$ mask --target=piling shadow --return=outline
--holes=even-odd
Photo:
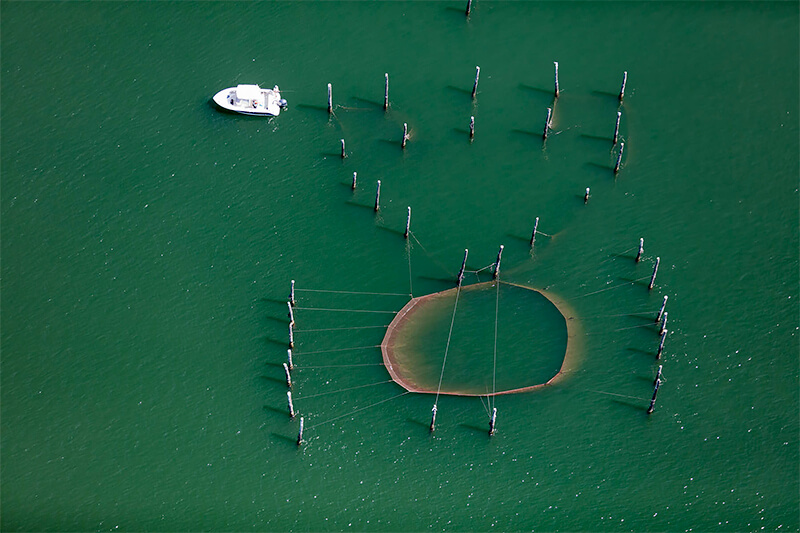
[[[333,158],[341,160],[343,162],[347,159],[346,155],[343,159],[341,156],[341,151],[339,152],[333,153],[327,152],[323,152],[320,154],[323,158],[324,159],[333,159]]]
[[[615,399],[611,399],[610,402],[623,406],[628,409],[637,412],[642,413],[646,413],[647,407],[628,401],[619,400]]]
[[[543,136],[541,132],[536,132],[518,129],[514,129],[513,128],[512,133],[526,136],[538,138],[544,141]]]
[[[453,91],[469,96],[471,98],[472,93],[472,89],[464,89],[464,88],[451,85],[448,85],[446,88]]]
[[[405,230],[401,231],[385,226],[380,225],[379,224],[378,229],[403,237],[405,236]]]
[[[282,369],[282,363],[267,362],[266,361],[265,366],[271,367],[280,368]]]
[[[275,413],[286,417],[288,421],[292,419],[291,418],[288,413],[287,409],[281,409],[268,405],[264,405],[263,407],[265,411],[267,411]]]
[[[530,237],[525,237],[517,235],[516,234],[506,233],[505,235],[509,238],[523,242],[530,244]]]
[[[281,340],[277,340],[269,337],[267,336],[262,337],[262,338],[266,343],[271,344],[275,344],[285,349],[290,348],[289,343],[285,341]]]
[[[358,97],[352,97],[351,99],[358,103],[370,105],[370,106],[383,110],[383,102],[378,102]]]
[[[374,204],[368,205],[361,203],[357,202],[354,200],[347,200],[344,204],[350,205],[356,207],[367,209],[374,211]]]
[[[327,106],[319,106],[304,104],[297,104],[295,107],[299,108],[298,109],[314,111],[323,113],[327,115],[328,113]]]
[[[285,306],[287,302],[287,300],[283,299],[277,299],[271,298],[263,297],[259,299],[260,302],[281,304]]]
[[[488,437],[489,437],[488,433],[488,429],[475,426],[476,425],[466,424],[462,424],[464,423],[460,424],[459,423],[459,427],[464,428],[473,432],[481,433],[482,434]]]
[[[606,91],[595,90],[591,91],[592,95],[604,97],[610,97],[616,100],[620,99],[619,98],[619,93],[613,93]]]
[[[602,141],[606,143],[612,144],[613,139],[614,138],[601,136],[586,134],[580,133],[579,137],[586,139],[597,141]]]
[[[469,131],[468,129],[458,128],[453,128],[452,131],[462,136],[462,135],[466,137],[471,141],[473,139],[469,139]]]
[[[526,84],[520,83],[518,86],[520,89],[533,92],[540,94],[547,95],[553,98],[554,94],[554,88],[543,89],[539,87],[531,86]]]
[[[455,286],[456,282],[455,278],[445,278],[426,276],[418,276],[419,279],[438,282],[449,285],[451,288]]]
[[[644,355],[651,357],[655,360],[656,351],[643,350],[643,349],[633,347],[630,347],[626,348],[626,351]]]
[[[627,315],[627,316],[648,322],[650,322],[654,327],[658,324],[657,323],[654,318],[651,314],[629,314],[631,315]]]
[[[285,387],[286,385],[286,380],[284,379],[280,379],[270,376],[262,375],[258,377],[263,381],[279,383]]]
[[[289,321],[288,317],[285,318],[281,317],[274,317],[268,315],[264,317],[268,320],[273,321],[283,324],[285,324],[288,328]]]
[[[407,418],[406,421],[411,424],[425,429],[426,433],[430,431],[430,427],[429,423],[422,422],[418,420],[410,418]]]
[[[626,277],[622,277],[618,278],[619,280],[627,282],[634,286],[640,286],[645,287],[645,288],[649,286],[649,279],[641,280],[634,279]]]
[[[290,444],[292,448],[301,449],[297,445],[297,441],[296,437],[294,438],[284,435],[272,432],[274,433],[270,433],[271,437],[276,440],[281,442]]]

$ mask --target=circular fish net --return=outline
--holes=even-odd
[[[504,394],[529,391],[552,383],[574,364],[575,344],[577,324],[566,304],[553,295],[540,290],[500,281],[490,281],[451,289],[415,298],[409,301],[390,324],[381,346],[383,361],[393,380],[409,391],[424,393],[476,396]]]

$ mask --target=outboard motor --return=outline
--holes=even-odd
[[[286,99],[280,99],[278,102],[279,107],[283,109],[287,108],[288,107],[288,103]]]

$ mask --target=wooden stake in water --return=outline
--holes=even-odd
[[[656,377],[653,383],[654,387],[657,381],[661,380],[662,375],[662,371],[663,365],[659,365]]]
[[[480,72],[480,67],[476,65],[476,72],[474,84],[472,91],[472,99],[475,99],[477,92],[478,85]]]
[[[290,324],[294,324],[295,322],[293,313],[293,309],[291,303],[292,302],[287,302],[288,309],[289,313],[288,314],[290,322]]]
[[[291,280],[291,284],[290,295],[289,301],[292,306],[296,306],[295,295],[295,280]]]
[[[661,381],[660,379],[656,379],[653,395],[651,400],[650,405],[647,411],[647,414],[651,414],[654,410],[657,395],[659,387],[660,387]]]
[[[294,340],[293,327],[293,323],[289,323],[289,345],[291,349],[294,349]]]
[[[660,262],[660,257],[657,257],[655,263],[653,272],[647,289],[651,290],[653,289],[656,278],[657,273]]]
[[[644,239],[640,238],[638,251],[635,260],[636,263],[640,262],[644,249]]]
[[[616,145],[618,141],[619,136],[619,132],[621,117],[621,111],[618,111],[617,114],[616,124],[615,127],[613,139],[613,145]]]
[[[437,410],[437,406],[438,405],[434,404],[432,410],[432,416],[430,426],[430,432],[432,432],[435,430],[436,418]]]
[[[504,249],[504,245],[500,245],[500,246],[496,261],[493,275],[493,279],[497,279],[499,275],[501,260],[503,249]]]
[[[283,367],[285,372],[285,376],[287,384],[287,385],[290,389],[292,386],[291,376],[290,371],[287,364],[283,362]]]
[[[547,114],[546,121],[543,132],[543,139],[546,140],[548,136],[550,128],[552,116],[552,108],[547,108]]]
[[[351,189],[354,190],[356,189],[357,181],[357,172],[353,172],[353,175]]]
[[[408,210],[406,228],[405,227],[404,238],[408,239],[410,231],[411,213],[411,208],[409,205],[407,209]]]
[[[555,88],[554,92],[555,98],[558,98],[560,93],[559,87],[558,68],[558,62],[554,62],[555,72]]]
[[[403,136],[401,146],[403,148],[407,147],[406,146],[407,141],[409,137],[408,134],[408,128],[407,123],[403,123]]]
[[[667,332],[666,326],[667,324],[668,312],[665,312],[662,317],[659,333],[659,335],[663,335],[666,330]]]
[[[343,139],[341,139],[341,158],[343,159],[347,157],[345,146],[345,140]]]
[[[614,168],[613,170],[615,175],[618,173],[621,165],[625,143],[621,141],[620,146],[620,147]]]
[[[469,135],[470,139],[474,139],[475,127],[475,117],[471,115],[470,122],[469,131]]]
[[[464,259],[463,260],[457,279],[457,286],[461,286],[464,276],[465,269],[468,255],[468,249],[465,249]]]
[[[657,324],[661,319],[664,313],[668,298],[665,294],[662,304],[655,320]]]
[[[303,437],[304,421],[303,417],[300,417],[300,422],[298,435],[297,440],[297,444],[298,446],[302,445],[303,441]]]
[[[668,333],[668,329],[663,329],[661,333],[661,338],[658,349],[656,357],[657,360],[660,359],[664,348],[666,338]]]
[[[287,366],[291,372],[294,368],[292,354],[292,350],[288,348],[287,353]]]
[[[384,101],[383,108],[384,110],[388,110],[389,104],[389,78],[388,73],[385,73],[385,88]]]
[[[530,244],[531,249],[533,249],[535,241],[538,225],[539,221],[539,217],[536,217],[532,233],[531,235]]]
[[[494,435],[496,431],[496,426],[495,428],[496,421],[497,409],[493,407],[493,411],[489,422],[489,434],[490,436]]]
[[[379,211],[380,199],[381,182],[379,179],[377,182],[376,196],[375,199],[374,211],[377,212]]]
[[[289,410],[290,418],[295,418],[296,414],[294,408],[291,393],[291,391],[287,391],[288,408]]]
[[[329,114],[332,113],[333,108],[332,103],[332,87],[330,83],[328,83],[327,86],[328,94],[327,109]]]
[[[584,203],[587,204],[590,196],[590,188],[587,187],[585,191],[584,199]]]
[[[627,71],[624,71],[623,75],[623,79],[619,95],[619,101],[622,102],[624,97],[625,90],[627,79]]]
[[[465,16],[469,17],[471,12],[472,0],[468,0],[466,8]]]

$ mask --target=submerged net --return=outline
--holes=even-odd
[[[565,304],[553,295],[527,287],[499,281],[489,281],[413,298],[397,315],[389,326],[381,346],[384,364],[395,382],[412,392],[474,396],[494,395],[528,391],[551,383],[569,367],[574,357],[575,322]]]

